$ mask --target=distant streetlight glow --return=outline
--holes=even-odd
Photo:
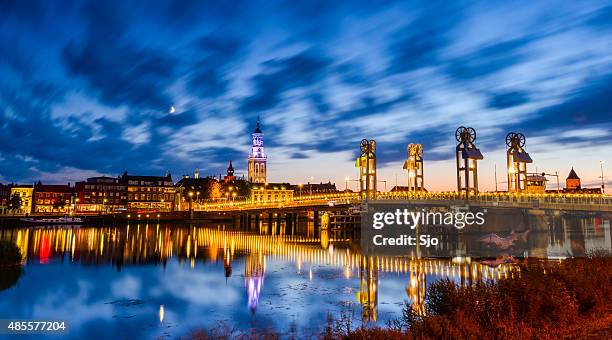
[[[603,165],[605,162],[604,160],[600,160],[601,178],[601,184],[602,194],[605,194],[605,185],[604,176]]]

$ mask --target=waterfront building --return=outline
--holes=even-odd
[[[252,148],[248,158],[248,181],[254,183],[266,183],[267,179],[267,157],[264,148],[264,135],[262,132],[259,119],[258,119],[256,127],[252,135]]]
[[[251,202],[268,203],[288,201],[293,200],[294,192],[290,187],[290,184],[286,183],[266,183],[259,185],[254,185],[251,189]]]
[[[166,211],[164,212],[174,211],[177,197],[176,193],[177,189],[174,185],[171,175],[161,176],[139,176],[129,175],[126,171],[119,179],[119,183],[126,185],[127,189],[127,209],[131,211]]]
[[[542,194],[546,192],[547,181],[548,181],[544,174],[531,174],[526,176],[526,189],[525,189],[527,193],[531,193]]]
[[[581,180],[577,174],[573,167],[572,167],[566,179],[565,188],[557,190],[556,189],[552,190],[547,190],[544,192],[549,193],[576,194],[602,194],[602,187],[590,188],[586,188],[582,187]]]
[[[7,213],[10,198],[11,186],[0,183],[0,214],[4,214]]]
[[[200,178],[199,173],[195,172],[193,177],[184,174],[183,178],[176,183],[177,192],[180,197],[181,202],[187,202],[191,199],[195,201],[214,199],[221,198],[221,193],[222,189],[218,180],[214,177],[206,177]]]
[[[233,167],[232,161],[230,159],[229,165],[227,169],[226,175],[223,179],[222,186],[222,197],[227,200],[244,199],[250,196],[251,188],[252,183],[244,179],[244,177],[238,179],[235,175],[235,171]]]
[[[570,190],[574,190],[582,188],[581,187],[581,182],[580,178],[576,173],[572,167],[570,172],[567,178],[566,179],[566,189]]]
[[[120,183],[119,177],[110,177],[102,176],[100,177],[92,177],[83,182],[78,182],[75,184],[76,198],[74,199],[75,211],[80,212],[104,212],[121,211],[127,209],[127,187],[125,183]]]
[[[236,178],[234,174],[234,170],[231,159],[229,162],[229,165],[227,169],[226,175],[223,180],[225,183],[229,183],[233,182]]]
[[[15,185],[11,187],[10,195],[11,197],[16,194],[20,197],[21,202],[21,206],[17,213],[24,214],[28,214],[32,212],[33,201],[33,197],[34,185]]]
[[[72,209],[71,205],[73,196],[74,188],[70,186],[70,183],[63,185],[48,185],[42,184],[40,181],[34,185],[33,202],[33,210],[37,213],[67,213]]]
[[[293,190],[297,195],[306,194],[320,194],[335,193],[339,192],[336,187],[335,183],[331,183],[331,180],[326,183],[322,182],[318,184],[316,183],[299,184],[295,185],[290,185],[289,188]]]
[[[601,194],[603,190],[599,187],[595,188],[583,188],[581,184],[581,180],[575,171],[573,167],[572,167],[566,179],[566,187],[562,191],[563,193],[586,194]]]

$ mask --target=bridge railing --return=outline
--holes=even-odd
[[[612,196],[597,194],[584,194],[550,193],[541,194],[535,193],[512,193],[487,192],[480,193],[476,196],[470,196],[469,201],[474,202],[485,203],[482,205],[499,206],[506,206],[530,208],[539,208],[576,209],[587,210],[590,208],[597,208],[608,211],[612,211]],[[398,193],[379,193],[378,200],[395,199],[430,201],[443,200],[460,202],[465,200],[465,196],[455,192],[435,192],[417,193],[402,192]]]
[[[287,207],[317,205],[327,205],[336,203],[340,204],[355,203],[358,198],[358,193],[334,193],[330,194],[310,195],[299,196],[288,199],[283,199],[260,201],[247,200],[200,204],[195,204],[193,209],[204,211],[229,210],[254,209],[254,208],[261,209]]]
[[[549,193],[544,194],[526,193],[485,192],[469,197],[469,201],[476,202],[491,206],[507,206],[531,208],[545,207],[565,209],[565,207],[574,208],[581,206],[585,208],[592,207],[598,207],[612,211],[612,195],[585,194]],[[202,204],[194,204],[194,209],[204,211],[235,210],[262,209],[322,205],[349,204],[357,204],[361,202],[359,193],[346,193],[342,192],[311,195],[302,195],[287,199],[260,201],[249,200],[214,202]],[[427,201],[455,201],[459,203],[465,200],[465,196],[455,192],[379,192],[376,200],[404,200]]]

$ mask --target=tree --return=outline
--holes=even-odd
[[[219,182],[215,181],[211,181],[209,185],[208,192],[208,198],[213,199],[217,199],[221,197],[222,193],[222,187]]]
[[[66,203],[62,198],[58,198],[53,204],[53,208],[59,210],[60,210],[65,207]]]
[[[14,214],[15,212],[15,211],[21,208],[21,205],[22,201],[20,196],[16,193],[14,193],[11,197],[8,205],[9,209],[13,211]]]

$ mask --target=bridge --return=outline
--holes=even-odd
[[[391,201],[416,205],[473,206],[556,210],[579,211],[591,211],[612,212],[612,196],[599,194],[544,193],[494,192],[479,193],[471,196],[466,200],[465,195],[457,192],[379,192],[371,199],[379,201]],[[332,207],[345,207],[359,205],[365,201],[362,194],[355,192],[340,192],[335,193],[297,196],[291,199],[263,201],[241,200],[242,201],[194,203],[194,209],[198,211],[215,212],[279,210],[302,210],[311,208]]]

